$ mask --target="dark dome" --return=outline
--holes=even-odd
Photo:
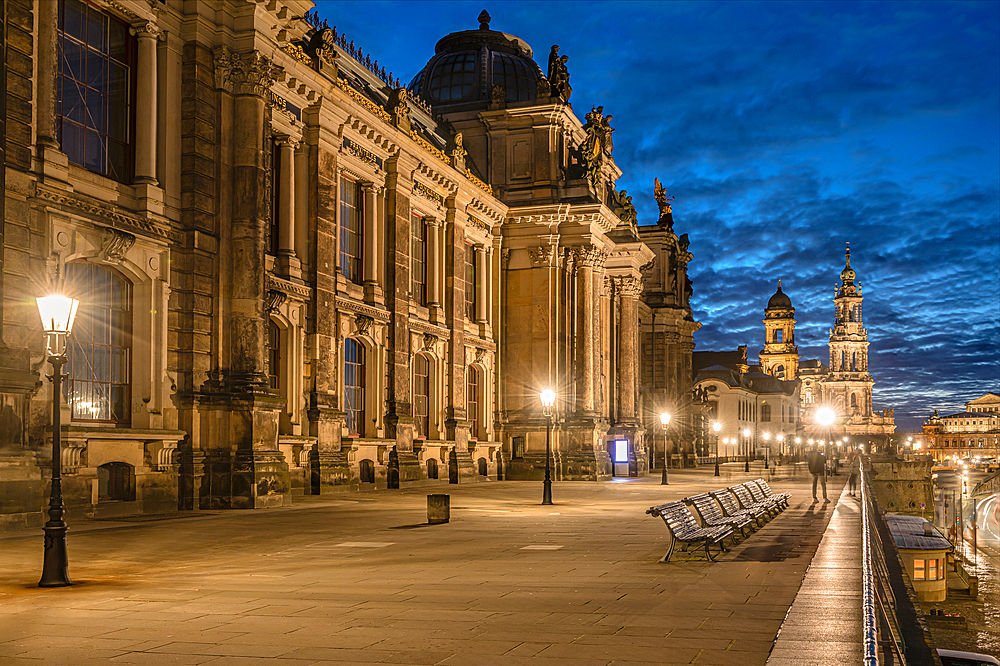
[[[780,281],[779,282],[776,293],[769,299],[767,306],[767,310],[778,309],[784,309],[782,310],[792,309],[792,303],[789,297],[782,291]]]
[[[480,29],[452,33],[441,39],[435,47],[435,54],[415,76],[407,87],[411,94],[418,95],[434,107],[480,107],[491,102],[493,86],[504,85],[508,102],[536,100],[538,83],[543,74],[533,59],[531,47],[518,37],[489,29],[489,15],[484,12],[480,17]]]

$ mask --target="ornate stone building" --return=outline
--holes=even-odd
[[[989,393],[966,404],[967,411],[940,417],[938,410],[934,410],[930,417],[924,421],[922,429],[923,435],[921,444],[926,451],[939,461],[977,457],[1000,457],[1000,414],[995,409],[1000,403],[1000,395]]]
[[[595,107],[582,123],[572,111],[566,58],[553,46],[545,76],[522,39],[490,29],[485,12],[478,28],[443,37],[430,61],[406,88],[352,41],[319,21],[309,0],[10,0],[3,5],[6,42],[4,217],[0,345],[0,514],[4,523],[38,522],[47,478],[52,396],[34,297],[58,288],[81,300],[62,399],[64,486],[69,512],[108,515],[181,508],[248,508],[287,505],[294,493],[506,478],[541,478],[546,432],[537,392],[551,385],[559,394],[554,436],[557,479],[602,479],[610,475],[609,439],[627,439],[636,474],[645,470],[643,391],[639,387],[642,272],[661,252],[676,283],[656,306],[677,309],[669,382],[690,371],[691,330],[686,246],[667,229],[640,232],[631,198],[615,189],[611,118]]]

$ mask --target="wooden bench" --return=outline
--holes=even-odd
[[[727,525],[739,530],[742,537],[748,536],[746,528],[751,526],[752,518],[744,514],[733,516],[725,516],[722,512],[719,505],[709,492],[684,498],[684,502],[695,507],[703,525],[711,527]],[[732,543],[736,543],[734,531]]]
[[[749,509],[741,507],[739,502],[735,496],[727,489],[723,489],[709,493],[719,502],[726,516],[736,517],[737,516],[744,516],[756,521],[758,527],[763,526],[769,517],[768,513],[765,509],[760,507]]]
[[[704,544],[707,560],[716,561],[709,550],[712,543],[718,544],[721,552],[727,552],[722,540],[733,534],[733,528],[729,526],[703,527],[699,526],[693,514],[683,502],[675,501],[651,507],[646,513],[663,519],[671,537],[669,549],[660,562],[668,562],[676,544],[681,542],[685,551],[690,544]]]
[[[773,495],[767,496],[755,480],[742,484],[750,493],[754,501],[764,504],[769,504],[775,507],[779,513],[783,511],[787,504],[783,499]]]
[[[775,498],[787,508],[791,493],[786,492],[778,493],[774,493],[767,482],[764,480],[759,478],[754,481],[761,489],[766,496]]]
[[[743,484],[738,484],[729,487],[729,489],[737,499],[743,508],[756,510],[761,509],[767,512],[769,519],[775,516],[781,510],[772,502],[760,502],[754,499],[749,490]]]

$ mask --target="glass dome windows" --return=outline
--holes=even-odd
[[[439,102],[458,101],[469,95],[473,88],[475,77],[475,66],[476,54],[472,52],[467,52],[447,55],[438,60],[430,73],[427,85],[427,93],[431,99]]]
[[[510,102],[531,100],[536,98],[536,75],[529,69],[528,65],[523,59],[503,53],[493,53],[493,85],[503,85],[506,90],[506,99]]]

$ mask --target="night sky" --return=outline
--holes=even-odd
[[[517,35],[529,43],[544,70],[551,44],[569,57],[573,108],[580,119],[595,104],[614,116],[614,158],[624,174],[616,186],[635,196],[640,225],[655,223],[654,175],[674,197],[675,231],[691,235],[694,317],[704,325],[695,338],[698,350],[726,350],[747,343],[752,360],[763,346],[763,310],[779,278],[797,310],[796,338],[802,358],[828,360],[828,331],[833,321],[833,291],[843,265],[846,242],[864,292],[876,408],[895,407],[898,430],[916,429],[931,410],[964,411],[963,402],[1000,390],[1000,2],[941,3],[805,3],[347,2],[318,0],[318,12],[405,83],[433,56],[436,40],[450,32],[478,28],[477,16],[484,7],[492,16],[491,28]]]

